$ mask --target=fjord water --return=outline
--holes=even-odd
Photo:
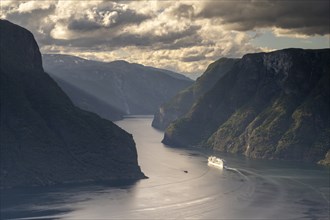
[[[199,219],[282,219],[329,219],[329,169],[315,165],[306,163],[276,161],[254,160],[236,156],[224,155],[206,150],[170,148],[160,143],[163,133],[151,127],[152,117],[130,117],[117,122],[119,126],[132,134],[137,145],[139,163],[143,171],[149,178],[130,185],[113,187],[103,183],[75,186],[66,186],[8,190],[1,191],[1,219],[8,219],[145,219],[182,219],[186,218]],[[225,158],[230,169],[222,170],[207,166],[207,157],[212,154]]]

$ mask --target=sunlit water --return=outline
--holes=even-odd
[[[106,184],[97,184],[74,186],[21,189],[1,191],[1,219],[145,219],[271,219],[329,219],[329,170],[316,165],[290,162],[254,160],[201,150],[170,148],[160,143],[164,134],[150,127],[152,117],[131,117],[116,123],[121,127],[133,135],[137,146],[140,166],[149,179],[139,181],[131,186],[112,187]],[[222,170],[207,166],[207,156],[214,154],[226,160],[229,169]]]

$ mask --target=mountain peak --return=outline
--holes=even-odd
[[[34,38],[32,33],[26,29],[8,21],[0,19],[0,33],[1,61],[2,65],[9,68],[20,69],[34,69],[43,70],[42,65],[41,53],[40,52],[37,43]]]
[[[217,79],[212,88],[207,87],[211,84],[202,84],[202,79],[220,73],[215,61],[207,70],[190,88],[196,88],[181,93],[171,102],[165,105],[159,115],[160,122],[168,124],[163,143],[179,146],[202,146],[225,152],[237,153],[256,158],[262,158],[316,161],[325,158],[321,163],[328,163],[330,155],[325,156],[329,149],[329,131],[330,119],[329,115],[330,107],[329,103],[330,77],[329,67],[330,49],[309,50],[290,48],[266,53],[247,54],[232,64],[231,68],[222,69],[223,77]],[[200,88],[208,89],[206,93],[198,99],[188,99]],[[174,117],[178,115],[178,109],[185,109],[184,114]],[[188,102],[190,107],[186,108]]]
[[[37,44],[31,32],[10,22],[1,20],[0,25],[1,29],[0,98],[1,102],[0,109],[1,116],[0,125],[0,163],[0,188],[23,186],[50,185],[59,183],[78,182],[105,180],[109,181],[118,180],[135,180],[145,178],[138,165],[136,148],[132,136],[111,122],[103,119],[92,113],[77,108],[52,79],[43,71],[40,52]]]

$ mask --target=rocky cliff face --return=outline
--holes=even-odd
[[[222,58],[217,61],[209,65],[209,66],[202,76],[198,78],[194,84],[185,89],[181,91],[176,95],[169,101],[161,105],[158,110],[155,114],[152,126],[158,129],[163,130],[172,122],[187,113],[194,103],[214,86],[218,80],[224,76],[232,67],[239,60],[237,59]]]
[[[221,151],[243,154],[250,157],[261,158],[273,158],[316,161],[323,159],[330,148],[330,105],[329,101],[330,93],[330,67],[329,63],[330,49],[317,50],[287,49],[268,53],[247,54],[233,66],[231,70],[216,83],[214,87],[195,103],[188,113],[173,123],[167,128],[163,142],[169,144],[183,146],[199,145]]]
[[[137,163],[137,153],[132,136],[111,122],[107,121],[92,113],[81,110],[75,107],[70,100],[57,85],[43,70],[38,46],[32,34],[25,29],[4,20],[0,20],[1,39],[0,43],[1,53],[0,78],[1,103],[0,140],[1,145],[0,152],[0,175],[1,187],[7,187],[41,185],[71,182],[79,182],[101,180],[136,180],[144,177]]]
[[[88,60],[77,57],[67,55],[51,54],[45,54],[43,58],[45,70],[52,76],[78,107],[94,112],[105,118],[112,120],[118,119],[117,114],[105,114],[109,112],[121,111],[120,115],[127,114],[154,114],[159,105],[172,97],[179,91],[194,83],[190,79],[179,74],[165,70],[148,67],[123,61],[116,61],[108,63]],[[77,94],[77,89],[82,93]],[[98,99],[97,103],[93,100]]]

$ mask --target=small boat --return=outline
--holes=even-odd
[[[218,168],[223,169],[225,166],[225,161],[221,159],[214,156],[210,156],[208,159],[208,165],[211,165]]]

